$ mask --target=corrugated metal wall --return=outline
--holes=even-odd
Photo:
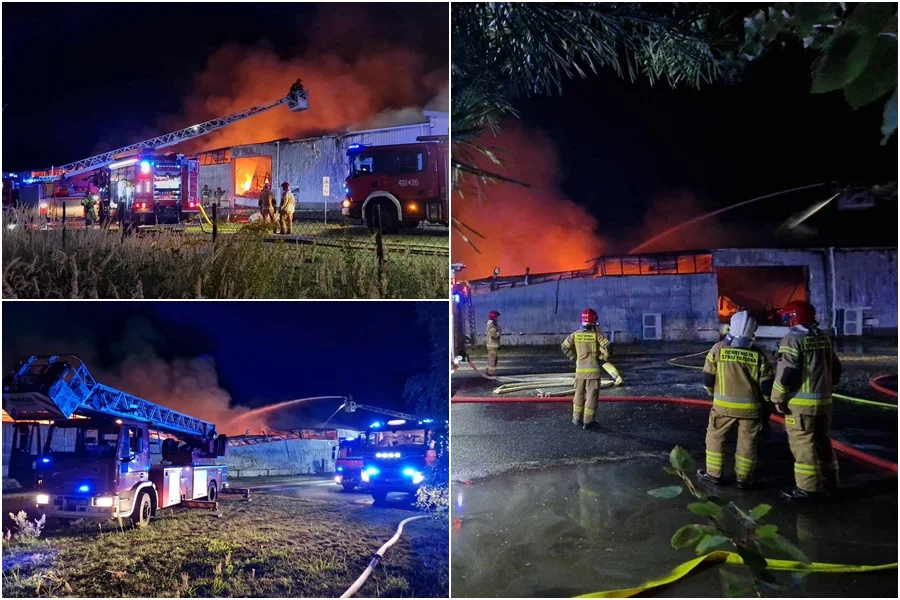
[[[245,145],[231,148],[232,161],[237,158],[255,156],[271,156],[273,161],[273,187],[280,193],[280,182],[288,181],[294,191],[299,210],[339,210],[344,197],[344,181],[348,171],[346,152],[347,146],[356,143],[375,146],[409,143],[415,142],[418,136],[433,135],[430,122],[412,125],[352,132],[302,140]],[[228,192],[227,199],[231,201],[234,184],[231,180],[233,170],[231,164],[200,166],[199,183],[200,187],[206,184],[214,191],[218,185]],[[329,177],[329,196],[323,194],[323,177]],[[237,203],[255,206],[257,201],[238,199]]]

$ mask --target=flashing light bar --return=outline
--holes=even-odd
[[[132,158],[110,164],[108,168],[113,169],[133,165],[138,162],[138,158]]]
[[[393,419],[395,420],[390,420],[386,423],[391,426],[397,426],[404,425],[407,421],[403,419]]]
[[[354,150],[361,149],[364,147],[363,145],[358,143],[353,143],[355,144],[350,144],[347,149],[350,150]]]

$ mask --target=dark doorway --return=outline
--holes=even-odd
[[[726,323],[737,310],[746,309],[755,317],[760,325],[779,325],[777,311],[791,300],[808,300],[807,267],[802,266],[778,267],[726,267],[716,268],[718,291],[718,312],[720,322]]]

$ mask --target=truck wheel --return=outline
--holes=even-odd
[[[217,500],[217,489],[216,482],[212,481],[209,485],[207,499],[208,501],[213,502]]]
[[[150,518],[152,510],[152,504],[151,499],[148,493],[142,492],[139,496],[136,503],[130,518],[137,527],[146,527],[150,522]]]
[[[349,483],[343,483],[342,486],[344,491],[347,492],[351,492],[356,488],[355,484]]]
[[[371,493],[375,504],[384,502],[387,496],[388,492],[383,490],[373,490]]]
[[[396,233],[398,226],[397,217],[395,207],[390,203],[380,202],[370,209],[366,220],[368,226],[371,231],[376,231],[378,228],[378,217],[377,212],[381,211],[381,228],[383,233]]]

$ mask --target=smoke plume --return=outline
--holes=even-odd
[[[231,395],[220,385],[214,359],[205,355],[189,358],[163,359],[154,349],[161,340],[158,330],[145,317],[134,317],[127,321],[112,341],[100,339],[89,323],[76,322],[65,332],[54,336],[45,331],[11,340],[4,340],[4,372],[13,366],[11,361],[32,355],[51,354],[74,354],[81,359],[98,382],[172,409],[216,424],[218,432],[232,435],[244,433],[248,427],[254,435],[270,427],[267,415],[245,416],[251,409],[232,405]],[[104,354],[122,358],[111,362],[102,360]]]
[[[163,119],[161,130],[172,130],[274,101],[286,95],[292,83],[300,77],[309,93],[309,110],[292,113],[285,107],[278,107],[176,147],[180,152],[193,152],[233,145],[261,142],[284,138],[297,138],[344,130],[352,127],[381,127],[422,122],[422,108],[446,94],[447,67],[429,71],[424,58],[412,50],[374,46],[349,58],[322,52],[307,52],[296,58],[282,58],[266,45],[249,46],[229,44],[209,57],[205,70],[196,76],[193,88],[185,101],[183,114]]]
[[[560,189],[558,158],[553,143],[542,133],[524,128],[517,122],[504,123],[498,138],[486,134],[482,141],[503,150],[499,157],[505,162],[500,169],[485,158],[479,161],[478,166],[530,184],[530,189],[511,183],[494,184],[486,187],[481,199],[467,193],[463,198],[456,192],[453,199],[453,212],[456,219],[482,234],[485,239],[468,234],[481,254],[455,234],[452,245],[453,261],[466,264],[466,277],[472,279],[490,276],[494,268],[500,266],[501,275],[522,274],[528,266],[532,273],[581,269],[588,267],[586,261],[603,253],[606,245],[597,232],[598,221],[584,208],[574,203]]]

